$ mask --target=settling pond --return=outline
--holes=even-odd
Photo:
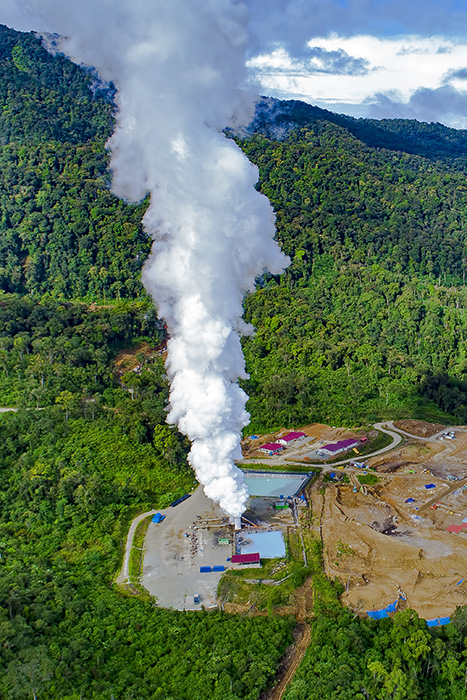
[[[250,496],[258,496],[274,498],[279,498],[282,496],[285,498],[290,498],[299,494],[307,483],[312,478],[313,474],[301,474],[282,472],[270,472],[244,471],[245,480]]]

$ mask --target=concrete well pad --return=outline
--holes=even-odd
[[[233,530],[225,513],[204,494],[202,487],[198,487],[191,497],[178,506],[161,511],[167,518],[160,524],[150,523],[146,536],[142,580],[143,585],[151,595],[155,596],[159,605],[166,608],[200,610],[203,605],[208,608],[216,605],[216,591],[222,572],[200,573],[200,566],[230,566],[226,559],[232,556],[234,539]],[[194,604],[193,596],[197,593],[200,597],[200,604]],[[230,545],[219,544],[219,539],[230,539]]]

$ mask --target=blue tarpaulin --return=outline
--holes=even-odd
[[[165,516],[158,512],[153,516],[152,521],[154,523],[158,523],[162,522],[165,518]]]
[[[225,571],[225,567],[222,565],[216,565],[212,567],[212,571],[215,572],[221,572]]]
[[[405,503],[410,503],[415,502],[415,499],[413,498],[409,498],[405,500]]]
[[[200,573],[210,573],[212,570],[210,566],[201,566],[200,569]]]
[[[425,488],[428,489],[436,488],[436,485],[432,483],[425,485]]]
[[[458,581],[456,585],[458,586],[463,583],[465,579],[463,578],[459,581]]]
[[[384,610],[379,610],[375,611],[368,611],[367,613],[370,618],[375,619],[381,619],[387,617],[388,617],[388,613]]]
[[[387,606],[383,609],[375,611],[368,611],[367,613],[370,618],[375,619],[381,619],[389,616],[389,613],[396,611],[397,604],[397,600]]]
[[[446,617],[442,617],[426,621],[428,627],[434,627],[436,626],[448,624],[450,621],[450,617],[448,616]]]

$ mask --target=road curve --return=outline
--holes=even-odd
[[[121,570],[116,580],[117,583],[122,585],[130,582],[129,569],[129,563],[133,541],[136,529],[140,522],[147,517],[156,514],[157,510],[153,509],[153,510],[140,514],[133,519],[128,532],[125,545],[123,561]]]
[[[435,434],[431,436],[427,437],[423,437],[412,434],[395,426],[393,421],[386,421],[385,424],[394,430],[401,434],[410,438],[422,441],[432,441],[436,440],[446,432],[451,430],[464,432],[466,431],[457,426],[445,426],[439,431]]]

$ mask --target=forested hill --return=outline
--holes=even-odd
[[[467,171],[467,131],[450,128],[438,123],[429,124],[412,119],[380,119],[357,118],[332,112],[297,100],[279,100],[272,98],[262,98],[257,105],[254,119],[246,130],[249,134],[260,133],[269,137],[280,138],[298,127],[305,127],[314,122],[327,122],[340,126],[370,147],[387,149],[425,157],[436,162],[438,167],[443,164],[451,170]]]
[[[246,318],[258,328],[255,336],[244,341],[250,378],[246,384],[255,428],[314,420],[349,423],[397,415],[417,415],[428,418],[467,420],[467,360],[465,351],[467,294],[465,280],[467,265],[467,185],[464,173],[466,132],[416,122],[357,120],[298,103],[278,103],[267,100],[261,104],[251,133],[236,138],[247,155],[260,169],[260,189],[271,200],[277,215],[277,237],[292,263],[281,282],[264,278],[264,288],[246,301]],[[441,409],[452,417],[437,413]]]
[[[109,91],[97,90],[93,93],[90,89],[97,82],[90,72],[85,71],[60,55],[53,57],[45,50],[39,38],[31,34],[20,34],[0,24],[0,97],[2,105],[0,116],[0,142],[4,144],[11,142],[41,143],[48,140],[78,144],[107,136],[112,127],[113,104]]]
[[[262,190],[274,204],[278,217],[279,237],[289,256],[299,253],[310,265],[317,254],[329,253],[336,259],[364,258],[368,263],[380,262],[387,268],[414,271],[436,277],[442,276],[442,282],[464,282],[467,265],[466,237],[467,185],[463,170],[467,170],[467,132],[450,129],[439,124],[425,124],[408,120],[359,120],[343,115],[336,115],[300,102],[282,102],[263,100],[259,105],[256,117],[252,124],[253,133],[240,142],[246,153],[260,168]],[[415,155],[416,149],[424,155]]]
[[[248,157],[260,166],[260,187],[275,206],[279,241],[293,262],[281,281],[264,279],[265,288],[246,300],[246,314],[259,331],[244,344],[251,379],[246,386],[251,397],[249,408],[256,429],[312,420],[350,422],[417,413],[442,419],[436,407],[459,420],[466,419],[465,301],[467,190],[465,178],[467,132],[412,121],[352,119],[297,102],[261,101],[250,131],[236,138]],[[36,37],[0,27],[0,99],[0,285],[4,291],[91,301],[141,297],[140,271],[151,246],[140,225],[145,203],[130,207],[110,193],[106,142],[114,123],[110,90],[96,89],[96,77],[62,57],[49,54]]]
[[[4,291],[41,294],[46,292],[67,298],[103,298],[134,297],[142,293],[139,277],[140,268],[149,250],[149,243],[140,224],[144,206],[130,207],[109,193],[108,155],[103,145],[112,132],[114,107],[109,90],[94,89],[96,78],[63,57],[49,54],[35,35],[18,33],[0,25],[0,286]]]

